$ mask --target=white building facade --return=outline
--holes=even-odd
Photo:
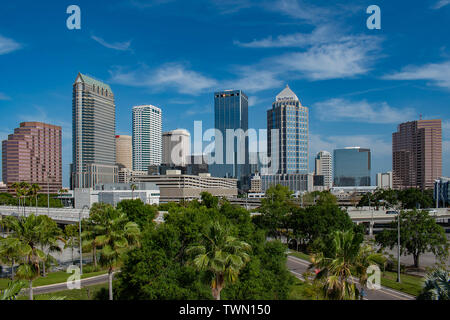
[[[377,173],[376,178],[376,185],[378,188],[385,189],[392,189],[393,187],[393,175],[392,171],[388,171],[390,172],[382,173]]]
[[[326,151],[320,151],[317,155],[315,159],[315,175],[320,175],[324,176],[324,187],[327,189],[331,189],[333,186],[333,170],[332,157],[331,153],[330,153]]]
[[[168,165],[182,166],[186,166],[188,163],[190,152],[190,134],[188,130],[182,129],[178,129],[167,132],[164,132],[162,136],[162,163]]]
[[[133,116],[133,143],[132,147],[133,151],[133,171],[147,171],[149,165],[160,165],[162,158],[162,113],[161,109],[152,105],[143,105],[139,106],[134,106],[132,110]]]

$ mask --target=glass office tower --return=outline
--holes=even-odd
[[[247,177],[250,174],[249,169],[249,140],[246,134],[248,130],[248,97],[240,90],[227,90],[214,93],[215,117],[215,129],[221,132],[221,137],[215,136],[216,146],[222,150],[222,156],[217,148],[215,151],[216,164],[211,167],[211,172],[214,176],[223,177],[230,177],[238,179],[240,183],[239,187],[242,189],[248,184]],[[227,130],[230,129],[235,133],[232,143],[227,142]],[[217,142],[219,138],[223,141],[221,149]],[[223,158],[222,164],[220,164],[217,158]],[[239,129],[241,129],[243,134],[239,135]]]
[[[309,155],[308,138],[308,108],[302,105],[294,92],[287,86],[276,97],[276,101],[272,103],[272,108],[267,111],[268,156],[272,158],[273,167],[278,166],[278,170],[274,170],[276,174],[296,174],[300,173],[304,174],[308,173],[308,153]],[[272,137],[272,129],[278,130],[278,137]],[[274,145],[279,150],[272,150]]]
[[[371,151],[368,149],[357,147],[350,147],[348,148],[334,150],[334,187],[360,186],[371,186]]]

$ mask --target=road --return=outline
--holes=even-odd
[[[46,294],[59,291],[68,290],[67,285],[66,283],[56,283],[58,284],[53,284],[44,286],[34,287],[33,290],[33,294]],[[104,283],[108,281],[108,274],[105,274],[80,280],[81,282],[81,287],[82,287],[99,284]],[[28,289],[24,289],[27,291],[28,293]]]
[[[384,287],[380,288],[382,289],[376,290],[367,290],[366,300],[416,300],[413,296],[400,292]],[[293,273],[298,279],[302,280],[304,279],[302,274],[307,271],[310,264],[308,261],[297,258],[298,257],[288,256],[287,266],[291,273]]]
[[[366,300],[415,300],[415,297],[384,287],[379,290],[367,290]],[[291,273],[301,280],[303,280],[303,273],[307,271],[310,263],[308,261],[291,256],[288,256],[287,262],[287,266]],[[33,289],[34,294],[46,294],[59,291],[68,290],[66,283],[55,284],[37,287]],[[81,287],[82,287],[104,283],[108,281],[108,274],[83,279],[81,279]]]

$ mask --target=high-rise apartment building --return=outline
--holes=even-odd
[[[133,171],[147,171],[149,166],[161,164],[162,156],[162,112],[160,108],[152,105],[141,105],[132,107],[133,145]]]
[[[168,132],[164,132],[162,136],[162,163],[166,165],[170,165],[181,166],[185,167],[189,163],[190,147],[190,134],[187,130],[183,129],[177,129]]]
[[[89,188],[94,186],[99,183],[112,183],[117,182],[116,150],[115,137],[115,108],[114,95],[109,85],[97,80],[83,74],[79,73],[73,85],[72,119],[73,141],[73,161],[71,165],[71,188]]]
[[[330,189],[333,185],[333,172],[332,157],[330,153],[326,151],[320,151],[317,155],[315,159],[315,175],[318,176],[323,176],[324,182],[324,187]]]
[[[309,133],[308,124],[309,115],[308,114],[308,108],[302,105],[294,92],[287,85],[276,97],[276,101],[272,104],[272,108],[267,111],[268,156],[271,157],[272,166],[274,173],[283,174],[289,174],[308,173],[309,165],[308,156],[309,152],[308,137]],[[273,136],[272,129],[278,130],[277,136]],[[271,150],[274,146],[278,150]]]
[[[131,170],[132,168],[132,137],[128,135],[116,135],[116,163],[117,165],[121,165],[126,168]]]
[[[62,167],[61,136],[61,127],[49,124],[38,122],[22,122],[19,128],[15,129],[13,134],[9,134],[8,139],[2,142],[2,171],[3,181],[8,187],[11,192],[12,190],[11,185],[16,182],[27,182],[31,184],[35,183],[40,185],[40,193],[57,193],[62,187]]]
[[[216,146],[215,153],[216,165],[209,166],[214,176],[234,178],[238,179],[239,188],[244,189],[249,186],[249,142],[247,134],[248,130],[248,98],[244,92],[240,90],[227,90],[214,93],[215,128],[219,133],[215,136]],[[232,137],[227,141],[227,131],[229,132],[228,136]],[[223,146],[218,144],[219,139]]]
[[[433,188],[435,180],[442,176],[442,126],[440,118],[434,120],[422,120],[406,122],[398,125],[397,132],[393,133],[392,138],[393,183],[394,189],[414,188],[429,189]]]
[[[334,176],[334,187],[367,186],[371,186],[371,153],[370,149],[355,147],[346,147],[348,148],[334,150],[333,172]]]

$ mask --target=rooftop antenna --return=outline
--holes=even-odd
[[[420,120],[422,120],[422,114],[420,114],[419,117]]]

